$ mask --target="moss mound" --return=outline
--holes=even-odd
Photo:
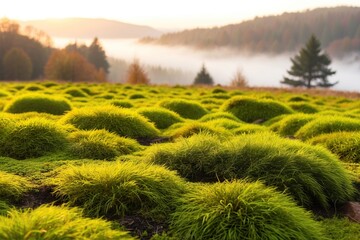
[[[242,126],[232,129],[232,131],[231,132],[236,135],[247,134],[257,133],[262,132],[267,132],[269,131],[268,128],[265,127],[260,125],[252,124],[243,124]]]
[[[184,190],[184,183],[176,174],[160,166],[151,165],[142,163],[137,164],[129,162],[111,162],[113,163],[93,164],[88,164],[81,166],[74,166],[61,170],[55,180],[55,191],[58,195],[67,200],[72,204],[80,204],[90,214],[98,216],[101,215],[114,215],[123,216],[126,214],[138,214],[155,218],[164,218],[175,208],[175,201]]]
[[[187,139],[181,139],[174,143],[155,145],[146,150],[145,155],[148,160],[160,164],[164,164],[170,168],[178,171],[180,175],[192,181],[206,181],[210,182],[227,179],[240,178],[247,178],[253,180],[261,180],[267,185],[274,186],[281,191],[287,191],[300,204],[308,208],[319,207],[326,209],[334,203],[340,203],[349,200],[354,192],[351,182],[350,177],[336,157],[324,149],[293,140],[280,138],[274,134],[263,133],[241,135],[229,140],[204,134],[195,135]]]
[[[121,155],[129,154],[133,152],[137,151],[141,149],[140,145],[134,140],[121,137],[115,134],[102,129],[103,130],[77,131],[69,135],[69,139],[70,145],[69,150],[72,155],[78,158],[85,158],[94,159],[109,160]]]
[[[1,171],[0,172],[0,199],[3,200],[12,201],[17,200],[26,192],[32,187],[31,183],[26,180],[25,178],[12,174]]]
[[[292,103],[288,105],[295,111],[305,113],[315,113],[319,112],[319,109],[313,105],[308,103]]]
[[[232,114],[227,112],[217,112],[213,113],[210,113],[205,115],[201,118],[198,120],[201,122],[205,122],[218,119],[227,119],[236,121],[241,123],[243,121],[241,121],[236,117]]]
[[[303,139],[308,139],[322,134],[329,133],[345,131],[345,132],[360,131],[360,120],[343,117],[337,116],[320,116],[313,120],[309,122],[302,127],[296,132],[295,137]]]
[[[238,128],[244,125],[245,124],[238,122],[240,121],[236,121],[224,118],[217,118],[219,119],[210,120],[206,122],[207,125],[216,127],[220,127],[225,129],[230,130],[237,128]]]
[[[80,109],[76,109],[71,111],[64,116],[62,120],[63,122],[72,124],[76,127],[83,130],[104,129],[116,133],[121,136],[133,138],[154,138],[159,135],[159,131],[155,128],[153,124],[149,122],[146,118],[135,112],[127,109],[123,109],[110,105],[108,106],[86,107]]]
[[[221,109],[224,111],[229,112],[233,114],[238,118],[243,121],[250,123],[260,119],[263,120],[267,120],[280,115],[285,114],[293,113],[293,110],[287,106],[279,102],[273,100],[263,99],[259,99],[247,97],[243,97],[234,97],[228,100],[222,105]]]
[[[208,111],[202,106],[198,103],[193,101],[179,99],[175,99],[173,100],[167,100],[160,102],[160,106],[168,109],[179,114],[181,117],[191,119],[198,119],[208,113]]]
[[[84,97],[84,98],[89,96],[86,92],[79,88],[75,87],[68,87],[70,88],[66,88],[63,92],[65,94],[67,94],[73,97]]]
[[[164,108],[154,107],[149,107],[145,108],[141,108],[137,110],[137,112],[145,117],[155,124],[155,126],[159,129],[165,129],[176,123],[182,122],[184,121],[178,114],[174,112]]]
[[[222,127],[213,126],[213,125],[207,123],[189,122],[190,123],[185,123],[181,126],[177,128],[173,129],[170,129],[164,133],[166,136],[170,136],[171,138],[188,137],[189,137],[196,134],[203,133],[207,133],[222,136],[227,136],[232,135]]]
[[[65,147],[66,143],[66,133],[61,126],[52,121],[42,118],[32,118],[30,119],[16,122],[12,128],[5,134],[3,141],[3,155],[17,159],[22,159],[38,157],[43,156],[49,153],[61,150]]]
[[[300,114],[293,114],[286,116],[277,122],[271,125],[270,128],[272,130],[283,136],[294,136],[297,131],[306,124],[314,119],[315,119],[316,116],[312,115],[299,113]]]
[[[111,223],[101,219],[92,219],[82,217],[81,211],[75,208],[71,209],[66,207],[44,206],[40,206],[39,208],[32,210],[18,211],[14,209],[10,210],[7,216],[0,216],[0,239],[8,240],[21,239],[50,239],[54,240],[67,239],[95,239],[99,240],[104,239],[120,239],[129,240],[134,239],[124,231],[111,229]]]
[[[110,102],[112,103],[111,104],[118,107],[127,108],[131,108],[135,106],[130,102],[125,100],[114,100]]]
[[[317,136],[308,140],[308,142],[315,145],[319,144],[325,147],[333,153],[337,155],[342,161],[352,163],[360,163],[360,132],[337,132],[329,134],[325,134]]]
[[[274,239],[325,239],[322,232],[319,224],[311,218],[311,214],[296,205],[288,196],[278,193],[274,189],[266,187],[259,182],[251,183],[237,181],[232,182],[220,183],[209,185],[204,185],[198,186],[181,198],[179,206],[173,215],[171,227],[173,234],[183,239],[192,239],[196,240],[207,239],[222,239],[231,240],[244,239],[251,240]]]
[[[4,110],[5,112],[14,113],[36,112],[43,113],[47,113],[55,115],[61,115],[68,111],[72,109],[70,102],[63,98],[46,95],[36,94],[29,94],[25,95],[21,95],[13,99],[6,105]]]

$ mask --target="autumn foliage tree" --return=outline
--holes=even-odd
[[[238,69],[232,79],[230,85],[232,87],[248,87],[248,80],[247,82],[246,78],[243,73],[240,69]]]
[[[4,56],[2,61],[3,67],[3,75],[6,80],[26,80],[30,79],[33,71],[32,61],[31,60],[26,52],[20,48],[13,48],[9,50],[8,50]]]
[[[101,82],[106,81],[106,76],[103,70],[96,70],[95,66],[88,62],[82,55],[75,51],[58,50],[53,53],[50,57],[45,67],[45,74],[48,79],[57,80],[62,80],[74,82],[84,81],[89,82]]]
[[[147,74],[141,65],[138,59],[134,59],[134,60],[130,65],[128,68],[126,83],[131,84],[149,84],[150,82],[150,80]]]

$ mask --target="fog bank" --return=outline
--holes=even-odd
[[[138,44],[135,39],[126,40],[122,39],[102,39],[101,42],[108,56],[131,62],[134,58],[138,58],[143,65],[161,66],[165,68],[169,68],[178,69],[188,73],[193,73],[194,78],[201,67],[203,63],[213,77],[216,84],[228,85],[237,70],[241,69],[249,83],[250,86],[258,86],[277,87],[282,86],[280,82],[288,69],[291,67],[290,57],[294,57],[294,54],[284,54],[271,56],[262,54],[251,55],[242,53],[227,49],[220,49],[208,51],[204,51],[181,47],[174,47]],[[333,59],[332,68],[338,72],[328,79],[332,82],[338,81],[340,82],[332,89],[354,91],[360,91],[360,60],[351,58],[343,60]],[[74,40],[54,38],[55,47],[63,47],[70,42],[74,42]],[[76,42],[89,44],[92,40],[79,40]],[[192,82],[192,79],[184,79],[184,83]],[[156,82],[155,78],[152,82]],[[168,83],[172,83],[170,79]]]

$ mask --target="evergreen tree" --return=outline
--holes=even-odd
[[[109,64],[107,60],[105,52],[99,42],[98,38],[94,38],[93,42],[91,44],[88,49],[87,56],[88,61],[94,65],[98,70],[103,69],[107,74],[109,71]]]
[[[4,78],[7,80],[29,80],[31,77],[33,71],[33,67],[32,62],[28,55],[25,51],[20,48],[13,48],[9,50],[8,50],[6,54],[4,55],[3,60],[3,64]]]
[[[335,73],[337,73],[328,67],[332,63],[328,55],[322,52],[320,43],[318,39],[312,34],[305,47],[301,49],[298,55],[291,59],[292,65],[291,69],[287,71],[289,75],[293,76],[294,78],[285,77],[281,83],[296,87],[301,86],[308,88],[319,86],[320,87],[331,87],[338,83],[330,83],[327,78]]]
[[[213,85],[214,83],[214,82],[211,76],[208,72],[204,65],[203,65],[200,71],[195,78],[194,83],[192,84],[196,84]]]

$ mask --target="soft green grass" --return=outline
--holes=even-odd
[[[360,163],[360,132],[334,132],[336,133],[324,134],[320,135],[310,139],[307,142],[311,144],[317,145],[317,144],[321,145],[325,147],[338,156],[342,161],[352,163]]]
[[[165,100],[159,103],[160,106],[166,108],[179,114],[181,117],[191,119],[198,119],[208,113],[208,111],[202,106],[198,103],[194,101],[185,100],[179,99],[175,99],[171,100]]]
[[[6,200],[11,201],[18,200],[24,193],[32,188],[32,184],[26,179],[23,177],[8,173],[1,171],[0,172],[0,200]]]
[[[167,109],[158,107],[148,107],[144,108],[141,108],[137,110],[137,112],[148,119],[149,119],[149,121],[153,122],[158,129],[165,129],[176,123],[183,122],[184,120],[176,113]]]
[[[80,210],[75,208],[48,206],[40,206],[38,209],[19,211],[14,209],[10,210],[7,216],[0,216],[0,239],[7,240],[24,239],[45,240],[49,239],[53,240],[76,239],[96,239],[100,240],[107,239],[121,239],[126,240],[135,239],[126,232],[121,230],[113,230],[111,227],[111,223],[101,219],[96,219],[84,218]]]
[[[62,115],[66,112],[72,109],[71,105],[69,101],[63,98],[49,95],[39,94],[24,94],[26,95],[21,95],[14,98],[6,105],[4,111],[6,112],[13,113],[36,112],[43,113],[47,113],[57,115]]]
[[[170,129],[164,132],[164,135],[169,136],[174,139],[181,137],[189,137],[195,134],[203,133],[207,133],[216,135],[220,135],[227,136],[232,135],[223,127],[217,126],[213,124],[206,123],[190,122],[186,122],[179,127],[174,129]]]
[[[62,120],[65,123],[69,123],[82,130],[105,129],[111,132],[116,133],[121,136],[133,138],[154,138],[158,136],[159,132],[152,123],[149,122],[146,118],[135,112],[128,109],[124,109],[116,107],[111,105],[106,106],[86,107],[80,109],[76,109],[71,111],[64,116]]]
[[[290,103],[289,105],[293,110],[297,112],[308,113],[315,113],[319,112],[319,110],[315,105],[307,103]]]
[[[1,151],[2,155],[18,159],[23,159],[43,156],[53,152],[64,150],[66,143],[66,131],[61,126],[50,120],[43,118],[32,118],[30,119],[16,122],[4,135]]]
[[[185,189],[183,180],[174,173],[168,170],[163,167],[141,163],[136,164],[129,162],[111,162],[113,163],[91,164],[85,164],[81,166],[71,166],[60,170],[58,175],[54,180],[56,194],[73,205],[81,205],[89,214],[97,216],[110,215],[124,216],[126,214],[138,214],[153,218],[165,218],[175,207],[175,201]]]
[[[118,156],[132,153],[141,149],[141,147],[135,140],[127,138],[121,137],[115,134],[102,129],[102,130],[77,131],[70,134],[68,138],[70,143],[69,147],[69,151],[71,155],[77,158],[99,159],[103,159],[108,160],[113,159]]]
[[[244,239],[250,240],[275,239],[301,239],[305,240],[316,239],[324,239],[320,225],[311,218],[311,214],[296,205],[290,197],[277,192],[272,188],[268,188],[259,182],[249,183],[241,181],[236,181],[232,182],[218,183],[210,185],[205,185],[194,187],[192,191],[184,195],[181,199],[178,207],[172,217],[171,229],[174,234],[182,239],[206,240],[215,239],[231,240]]]
[[[282,114],[288,114],[293,113],[293,110],[284,104],[273,100],[265,99],[261,99],[246,97],[234,97],[226,101],[221,108],[224,111],[229,112],[233,114],[238,118],[243,121],[251,123],[257,120],[267,120]]]
[[[279,135],[284,136],[294,136],[299,129],[309,122],[316,118],[316,116],[308,114],[299,113],[295,114],[287,115],[280,120],[270,125],[270,129],[278,133]]]
[[[323,134],[343,131],[347,132],[360,131],[360,120],[345,117],[335,116],[318,116],[317,118],[309,122],[302,127],[297,131],[295,135],[296,137],[304,140]]]
[[[236,121],[242,123],[239,119],[232,114],[227,112],[216,112],[214,113],[209,113],[205,115],[198,120],[201,122],[205,122],[218,119],[227,119]]]
[[[65,94],[67,94],[73,97],[78,97],[82,98],[89,97],[89,95],[84,91],[80,88],[76,87],[68,87],[70,88],[66,88],[63,92]]]
[[[320,222],[322,227],[324,230],[325,234],[328,239],[339,240],[356,240],[360,239],[360,227],[359,223],[349,221],[348,219],[344,218],[331,218],[329,219],[324,219]]]
[[[149,148],[145,153],[147,160],[160,164],[164,164],[170,168],[178,171],[180,175],[192,181],[213,181],[237,178],[248,178],[254,180],[262,180],[265,184],[277,187],[281,191],[286,191],[300,204],[309,208],[320,207],[326,209],[335,204],[347,201],[351,198],[354,192],[350,177],[336,157],[321,147],[316,147],[297,141],[280,138],[274,134],[264,133],[242,135],[228,140],[210,135],[195,135],[187,139],[181,139],[174,143],[155,145]]]

